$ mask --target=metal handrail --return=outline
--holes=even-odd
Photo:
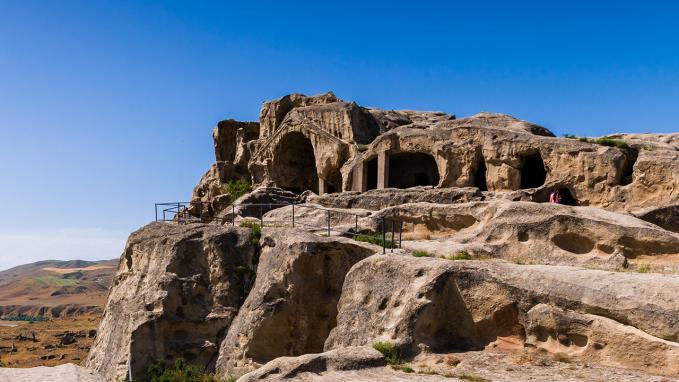
[[[355,213],[335,210],[326,207],[297,203],[245,203],[241,204],[231,204],[231,225],[235,227],[236,219],[236,208],[259,207],[258,213],[261,227],[265,227],[265,222],[263,207],[268,207],[267,213],[274,207],[281,207],[292,206],[291,216],[290,220],[267,221],[271,223],[291,223],[292,229],[297,226],[318,231],[323,231],[329,237],[333,232],[342,235],[349,235],[353,238],[364,236],[368,236],[378,239],[383,249],[383,253],[386,253],[387,246],[393,252],[394,247],[402,248],[402,241],[403,221],[394,218],[390,219],[384,217],[376,218],[366,217]],[[191,216],[188,207],[198,205],[209,205],[208,202],[188,202],[155,203],[155,213],[156,221],[171,222],[179,224],[204,223],[217,223],[226,224],[229,218],[218,218],[214,217],[204,218],[201,211],[201,216]],[[314,225],[296,221],[295,210],[300,208],[306,208],[314,210],[326,211],[327,217],[327,224],[321,227]],[[331,213],[354,216],[354,231],[345,231],[331,225]],[[359,232],[359,218],[380,219],[380,230],[371,235]],[[387,240],[387,233],[391,233],[391,240]],[[392,227],[387,227],[390,222]],[[398,233],[398,243],[396,237]]]

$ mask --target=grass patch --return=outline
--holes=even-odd
[[[465,373],[455,376],[460,379],[472,382],[491,382],[490,380],[470,373]]]
[[[230,195],[229,202],[232,203],[237,199],[242,196],[251,191],[251,187],[249,183],[244,179],[237,180],[230,180],[225,186],[221,188],[222,193]]]
[[[211,373],[206,373],[201,366],[188,363],[182,359],[177,359],[173,365],[169,366],[161,362],[154,362],[148,367],[147,372],[151,382],[218,382],[227,381],[230,379],[221,379]]]
[[[374,235],[358,234],[354,235],[353,239],[357,241],[370,243],[385,247],[389,249],[397,248],[396,244],[389,240],[383,240],[380,236]]]
[[[629,145],[625,141],[620,139],[604,138],[595,138],[579,137],[573,134],[564,134],[563,137],[570,139],[575,139],[584,142],[588,143],[597,144],[610,147],[616,147],[622,149],[628,149]]]
[[[78,280],[68,278],[64,278],[53,276],[42,276],[40,277],[36,277],[35,280],[36,282],[45,286],[73,286],[78,285]]]
[[[446,259],[451,260],[473,260],[472,256],[468,251],[464,250],[459,250],[456,254],[449,256],[445,257]]]
[[[435,257],[435,255],[429,252],[420,250],[421,251],[414,251],[412,254],[413,257]]]
[[[392,369],[401,371],[407,373],[414,373],[415,371],[412,367],[405,365],[391,365]]]
[[[650,265],[648,264],[639,264],[636,270],[639,273],[648,273],[650,270]]]
[[[240,223],[240,227],[249,228],[252,230],[252,244],[256,246],[259,245],[259,242],[261,238],[261,227],[259,223],[250,221],[244,221]]]
[[[381,353],[385,358],[388,364],[393,366],[396,365],[400,365],[401,361],[399,351],[391,343],[387,342],[378,342],[373,344],[373,348]]]

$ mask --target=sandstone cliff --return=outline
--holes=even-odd
[[[220,121],[213,134],[216,161],[194,190],[193,201],[186,211],[197,219],[150,224],[130,236],[109,295],[99,335],[87,363],[111,380],[121,379],[131,367],[135,379],[144,380],[147,365],[183,358],[220,377],[240,377],[242,381],[460,380],[659,381],[679,380],[679,220],[679,147],[676,134],[621,134],[601,138],[558,138],[544,127],[506,115],[485,113],[459,119],[448,113],[365,108],[329,93],[310,97],[295,93],[263,104],[259,122]],[[248,183],[254,190],[243,195],[228,191],[229,182]],[[398,225],[398,236],[387,237],[385,231],[385,220]],[[547,204],[551,192],[560,191],[562,204]],[[364,242],[382,243],[381,232],[394,249]]]

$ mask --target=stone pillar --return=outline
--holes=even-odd
[[[318,194],[321,195],[325,194],[327,191],[327,185],[324,179],[319,177],[318,180]]]
[[[388,187],[389,171],[389,156],[387,151],[383,151],[378,154],[378,158],[377,171],[378,172],[377,187],[379,189],[383,189]]]
[[[361,161],[353,168],[352,173],[352,185],[351,190],[356,191],[363,192],[367,190],[367,166],[364,166],[364,163]]]

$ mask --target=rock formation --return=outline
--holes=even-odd
[[[259,122],[220,121],[213,134],[216,161],[194,189],[192,203],[183,212],[197,219],[151,224],[132,234],[123,254],[88,365],[112,380],[121,379],[131,367],[134,377],[143,380],[148,365],[182,358],[222,377],[241,377],[240,381],[465,380],[581,380],[660,381],[679,380],[679,219],[679,136],[675,134],[620,134],[599,138],[557,137],[544,127],[506,115],[483,113],[460,119],[448,113],[365,108],[329,93],[317,96],[293,94],[263,104]],[[244,195],[231,190],[236,181],[253,189]],[[547,203],[553,191],[561,192],[561,204]]]
[[[127,375],[130,367],[134,380],[145,378],[147,367],[154,362],[165,362],[180,358],[206,366],[216,360],[221,339],[246,296],[254,275],[255,253],[250,230],[227,228],[216,225],[194,225],[178,226],[160,223],[152,223],[131,235],[121,258],[117,274],[111,288],[100,329],[87,361],[87,366],[99,371],[111,380],[118,380]]]

